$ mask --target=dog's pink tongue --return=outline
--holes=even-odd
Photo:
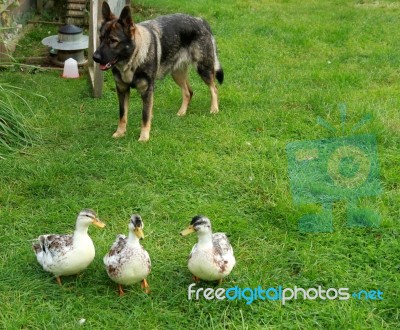
[[[99,65],[100,69],[100,70],[104,71],[109,69],[109,68],[108,64],[101,64]]]

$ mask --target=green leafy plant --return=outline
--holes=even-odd
[[[15,87],[11,85],[2,83],[4,84],[0,84],[0,158],[4,158],[6,154],[14,152],[22,148],[32,145],[35,140],[35,133],[31,124],[30,124],[22,110],[27,110],[32,113],[30,106],[26,99],[19,95],[20,88]]]

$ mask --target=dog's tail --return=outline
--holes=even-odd
[[[222,84],[224,79],[224,72],[220,63],[218,59],[217,53],[217,49],[216,42],[214,36],[212,36],[212,40],[214,55],[214,69],[216,76],[217,79],[220,84]]]
[[[216,73],[216,77],[219,83],[222,84],[224,79],[224,73],[222,68],[221,68],[217,70]]]

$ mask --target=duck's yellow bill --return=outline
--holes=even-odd
[[[183,236],[185,236],[195,232],[195,230],[193,226],[194,225],[190,225],[189,227],[182,231],[181,232],[180,234]]]
[[[104,223],[98,219],[96,218],[95,218],[92,223],[96,226],[100,228],[104,228],[106,226],[105,223]]]
[[[134,231],[135,235],[140,239],[144,239],[144,233],[142,228],[135,228]]]

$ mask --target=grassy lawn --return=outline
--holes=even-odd
[[[141,11],[133,15],[138,21],[166,13],[183,12],[204,17],[211,23],[219,48],[219,58],[225,72],[225,83],[219,87],[220,114],[209,115],[209,91],[193,71],[191,78],[194,96],[185,118],[175,116],[181,102],[180,90],[169,76],[156,84],[152,135],[149,143],[137,143],[140,127],[140,97],[132,93],[127,137],[117,140],[111,138],[118,121],[118,106],[111,72],[106,72],[104,94],[101,99],[92,99],[86,75],[77,80],[60,79],[60,71],[1,70],[0,80],[23,89],[32,110],[27,110],[26,118],[35,129],[36,139],[33,146],[0,160],[0,302],[0,327],[6,329],[76,329],[81,319],[87,320],[81,328],[96,329],[138,328],[150,329],[400,329],[400,231],[399,218],[400,110],[399,84],[400,52],[399,5],[394,1],[346,0],[324,1],[311,0],[183,1],[139,0]],[[335,202],[333,209],[333,233],[300,233],[297,220],[303,215],[321,210],[319,205],[293,205],[285,147],[289,142],[342,137],[339,103],[347,105],[347,118],[342,135],[351,135],[351,129],[368,113],[373,119],[356,132],[376,135],[383,191],[380,195],[360,199],[360,205],[373,209],[381,215],[380,226],[375,228],[350,228],[346,226],[346,201]],[[306,300],[300,299],[287,302],[257,300],[250,304],[243,300],[188,300],[188,287],[192,282],[187,266],[187,256],[196,240],[195,235],[183,238],[178,235],[196,214],[208,215],[215,230],[229,233],[238,264],[221,287],[255,287],[349,288],[349,294],[363,290],[381,290],[384,300]],[[72,233],[77,213],[84,208],[93,208],[107,225],[104,229],[89,228],[96,247],[96,259],[80,276],[65,277],[61,288],[52,276],[41,269],[31,249],[31,240],[42,233]],[[138,285],[130,287],[124,297],[117,296],[117,286],[108,279],[101,260],[118,233],[126,233],[131,213],[140,213],[145,224],[145,238],[142,242],[152,258],[152,272],[148,279],[152,292],[147,296]],[[23,54],[36,35],[29,33],[17,51]],[[48,25],[35,27],[37,41],[47,36]],[[340,133],[334,134],[316,122],[320,116]],[[215,287],[212,283],[200,283],[199,287]],[[46,96],[46,101],[30,92]]]

